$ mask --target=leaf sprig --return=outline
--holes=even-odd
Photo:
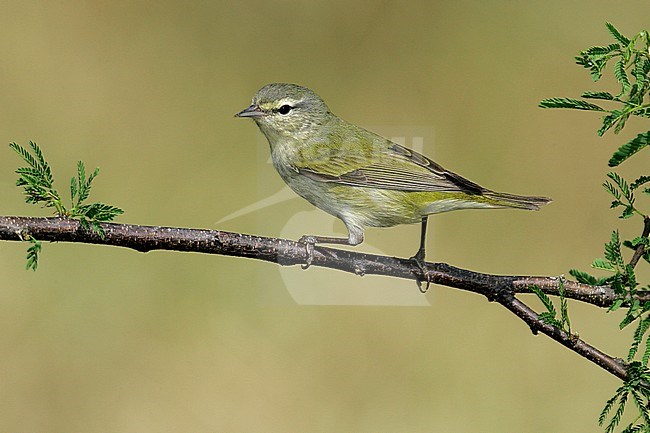
[[[65,205],[59,193],[54,187],[54,179],[51,167],[45,159],[41,148],[34,142],[30,140],[29,145],[31,151],[16,143],[10,143],[10,148],[14,150],[28,166],[15,170],[19,177],[15,184],[23,188],[26,202],[30,204],[40,204],[47,208],[54,208],[55,215],[79,220],[83,228],[91,230],[103,238],[105,234],[100,223],[111,221],[117,216],[125,212],[120,208],[99,202],[85,203],[89,196],[93,182],[100,172],[98,167],[87,177],[83,161],[77,161],[77,176],[71,178],[70,184],[71,206]],[[32,243],[28,250],[27,267],[36,271],[42,244],[28,234],[24,234],[24,238]]]
[[[16,182],[16,186],[23,187],[27,204],[34,204],[43,203],[44,207],[55,207],[57,215],[61,215],[65,213],[65,209],[62,203],[60,195],[53,187],[54,180],[51,168],[45,159],[41,150],[35,142],[29,141],[34,156],[28,150],[16,143],[10,143],[10,147],[29,165],[26,167],[17,168],[16,172],[20,177]]]
[[[628,218],[636,214],[642,217],[645,217],[644,213],[637,209],[634,205],[636,200],[635,191],[641,186],[649,182],[650,182],[650,176],[641,176],[634,181],[631,185],[623,178],[614,172],[610,172],[606,176],[614,182],[604,181],[603,186],[608,193],[612,195],[614,199],[611,204],[611,208],[623,207],[622,213],[619,218],[624,219]],[[647,189],[643,192],[648,194]]]
[[[650,399],[650,388],[647,387],[650,382],[650,370],[639,362],[631,362],[628,371],[628,378],[616,391],[614,396],[608,400],[599,417],[599,425],[604,425],[613,407],[617,405],[616,409],[605,429],[606,433],[612,433],[622,419],[628,399],[633,401],[639,412],[638,417],[631,423],[626,426],[622,433],[647,432],[650,425],[650,413],[647,403]],[[642,420],[642,424],[636,424],[637,420]]]
[[[30,236],[29,241],[32,245],[27,249],[27,254],[26,259],[27,257],[26,268],[27,270],[31,269],[36,272],[38,265],[39,255],[42,249],[41,242],[31,237]]]
[[[621,33],[610,23],[605,24],[615,42],[605,46],[595,46],[582,51],[575,58],[577,64],[589,70],[593,81],[599,81],[608,63],[614,62],[613,74],[621,89],[617,95],[604,91],[587,91],[582,93],[582,99],[568,98],[550,98],[539,102],[541,108],[564,108],[608,113],[602,119],[602,125],[598,131],[600,137],[613,127],[616,135],[625,127],[628,119],[632,116],[650,118],[650,102],[646,102],[650,89],[650,37],[648,32],[643,30],[630,39]],[[650,144],[650,131],[638,135],[617,150],[609,161],[611,167],[617,166],[634,154]],[[609,110],[583,99],[610,101],[618,104],[618,108]]]
[[[573,336],[568,310],[568,303],[565,294],[565,290],[563,277],[560,275],[558,282],[558,294],[560,301],[560,312],[559,317],[556,309],[551,299],[537,286],[531,286],[530,288],[540,300],[546,309],[547,310],[539,314],[539,319],[544,323],[555,327],[561,330],[570,336]]]

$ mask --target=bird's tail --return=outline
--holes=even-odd
[[[532,196],[523,196],[489,191],[482,194],[494,201],[492,203],[500,207],[505,207],[532,210],[539,210],[541,206],[552,201],[552,199],[546,197]]]

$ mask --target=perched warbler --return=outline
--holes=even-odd
[[[421,222],[422,226],[419,251],[412,258],[424,275],[427,215],[461,209],[508,208],[535,210],[552,200],[544,197],[533,197],[494,192],[445,169],[427,157],[346,121],[333,114],[323,100],[312,90],[295,84],[273,83],[261,88],[255,95],[250,106],[235,115],[253,119],[270,144],[272,162],[281,177],[292,190],[315,206],[343,221],[349,233],[347,238],[315,236],[304,236],[300,239],[308,248],[307,267],[311,263],[314,243],[358,245],[364,240],[364,227],[388,227]]]

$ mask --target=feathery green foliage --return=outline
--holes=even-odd
[[[558,293],[560,301],[560,313],[559,317],[554,305],[552,301],[538,286],[530,286],[531,291],[540,299],[546,310],[538,315],[539,319],[544,323],[555,327],[561,330],[567,334],[572,336],[571,325],[568,312],[568,304],[565,295],[565,289],[562,275],[558,280]]]
[[[628,378],[616,391],[614,396],[608,400],[599,417],[599,425],[604,425],[612,409],[617,406],[615,411],[605,429],[605,433],[612,433],[621,421],[628,399],[631,398],[638,410],[639,414],[635,421],[626,426],[622,432],[647,432],[650,425],[650,412],[646,403],[650,400],[650,390],[647,386],[650,381],[650,371],[647,366],[642,364],[638,360],[630,363],[628,370]],[[635,424],[638,420],[642,420],[642,424]]]
[[[599,418],[599,425],[605,425],[605,433],[611,433],[619,425],[627,403],[631,400],[639,412],[636,420],[624,428],[622,432],[650,431],[650,372],[647,367],[650,357],[650,302],[641,302],[637,295],[638,289],[649,290],[650,284],[644,286],[637,281],[635,267],[641,259],[650,264],[650,217],[636,199],[646,199],[642,204],[647,207],[647,197],[650,193],[650,175],[645,174],[630,182],[615,172],[609,172],[603,187],[613,198],[610,207],[620,210],[619,218],[630,221],[639,221],[633,217],[640,217],[643,221],[643,234],[632,239],[621,239],[618,230],[613,230],[610,239],[605,245],[604,257],[593,260],[591,268],[609,274],[604,277],[597,277],[573,268],[569,273],[579,282],[592,285],[609,285],[618,297],[608,311],[625,308],[626,312],[618,327],[622,329],[636,322],[636,326],[627,356],[629,377],[606,404]],[[650,118],[650,38],[647,31],[641,31],[631,38],[625,36],[611,24],[607,22],[606,27],[615,41],[609,45],[592,47],[579,53],[575,63],[588,69],[593,80],[597,81],[601,79],[608,63],[612,63],[612,75],[620,87],[617,94],[606,91],[590,91],[581,93],[582,98],[606,101],[617,105],[612,109],[605,109],[583,100],[568,98],[552,98],[540,102],[541,108],[564,108],[605,112],[597,135],[601,136],[613,127],[615,135],[626,126],[630,117]],[[618,148],[607,163],[614,168],[635,155],[650,144],[650,130],[641,133]],[[623,247],[632,251],[629,261],[624,257]],[[547,312],[540,315],[556,317],[545,302]]]
[[[28,249],[26,259],[27,257],[26,268],[27,270],[31,269],[36,272],[38,264],[39,255],[42,249],[41,242],[31,237],[30,236],[29,240],[32,244]]]
[[[16,173],[20,175],[19,179],[16,182],[16,186],[23,187],[27,203],[32,204],[42,203],[46,207],[54,207],[59,215],[65,211],[60,197],[58,193],[53,187],[54,180],[50,166],[44,158],[41,150],[35,142],[30,141],[29,144],[34,156],[26,149],[16,143],[10,143],[10,147],[28,164],[28,167],[17,168]]]
[[[10,143],[10,147],[26,162],[28,166],[19,168],[15,171],[19,176],[16,185],[23,188],[26,198],[26,202],[30,204],[40,204],[44,207],[50,207],[55,209],[55,215],[79,220],[83,228],[93,231],[103,237],[105,233],[100,223],[111,221],[125,211],[117,207],[98,202],[88,204],[84,203],[89,197],[93,181],[99,173],[98,167],[87,178],[84,162],[78,161],[77,165],[77,176],[72,178],[70,183],[71,203],[69,208],[65,206],[58,191],[53,187],[54,179],[51,168],[45,159],[41,148],[34,142],[30,141],[29,146],[32,152],[16,143]],[[28,250],[27,261],[27,269],[37,270],[39,253],[41,252],[41,243],[25,232],[22,237],[32,243]]]
[[[584,100],[569,98],[549,98],[540,102],[539,106],[543,108],[563,108],[592,111],[599,111],[608,113],[602,119],[602,125],[597,134],[601,136],[614,126],[614,133],[621,132],[630,116],[650,117],[650,104],[647,100],[650,89],[650,38],[647,31],[641,31],[630,39],[620,33],[611,23],[606,23],[607,28],[616,42],[606,46],[595,46],[582,51],[575,59],[577,64],[589,70],[594,81],[599,81],[608,63],[613,63],[613,75],[620,87],[619,93],[615,96],[611,92],[601,91],[589,91],[581,93],[582,98],[611,101],[619,104],[618,108],[609,110]],[[616,166],[647,145],[650,138],[650,131],[640,135],[621,147],[612,157],[609,162],[611,166]]]
[[[608,92],[602,91],[585,91],[581,96],[581,97],[589,99],[611,100],[620,101],[617,97]],[[554,107],[547,107],[550,108],[556,108]],[[555,99],[554,97],[550,99]],[[540,105],[544,102],[542,101]],[[546,106],[542,108],[547,108]],[[604,109],[601,111],[605,111]],[[572,107],[567,107],[570,108]]]
[[[635,214],[635,213],[644,217],[643,213],[636,209],[634,206],[636,200],[633,189],[628,185],[627,181],[614,172],[610,172],[606,176],[614,182],[605,181],[603,185],[606,191],[614,197],[614,199],[611,204],[611,208],[623,207],[623,213],[618,217],[624,219],[630,217]]]
[[[586,101],[569,98],[550,98],[540,102],[539,106],[543,108],[566,108],[582,110],[593,111],[606,111],[605,109],[597,105],[590,103]]]
[[[613,155],[610,159],[608,163],[610,167],[618,166],[621,163],[642,149],[650,144],[650,131],[648,131],[643,133],[639,134],[633,139],[622,145]]]

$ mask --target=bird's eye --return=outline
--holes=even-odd
[[[289,113],[293,107],[289,105],[282,105],[278,110],[278,111],[280,114],[285,115]]]

